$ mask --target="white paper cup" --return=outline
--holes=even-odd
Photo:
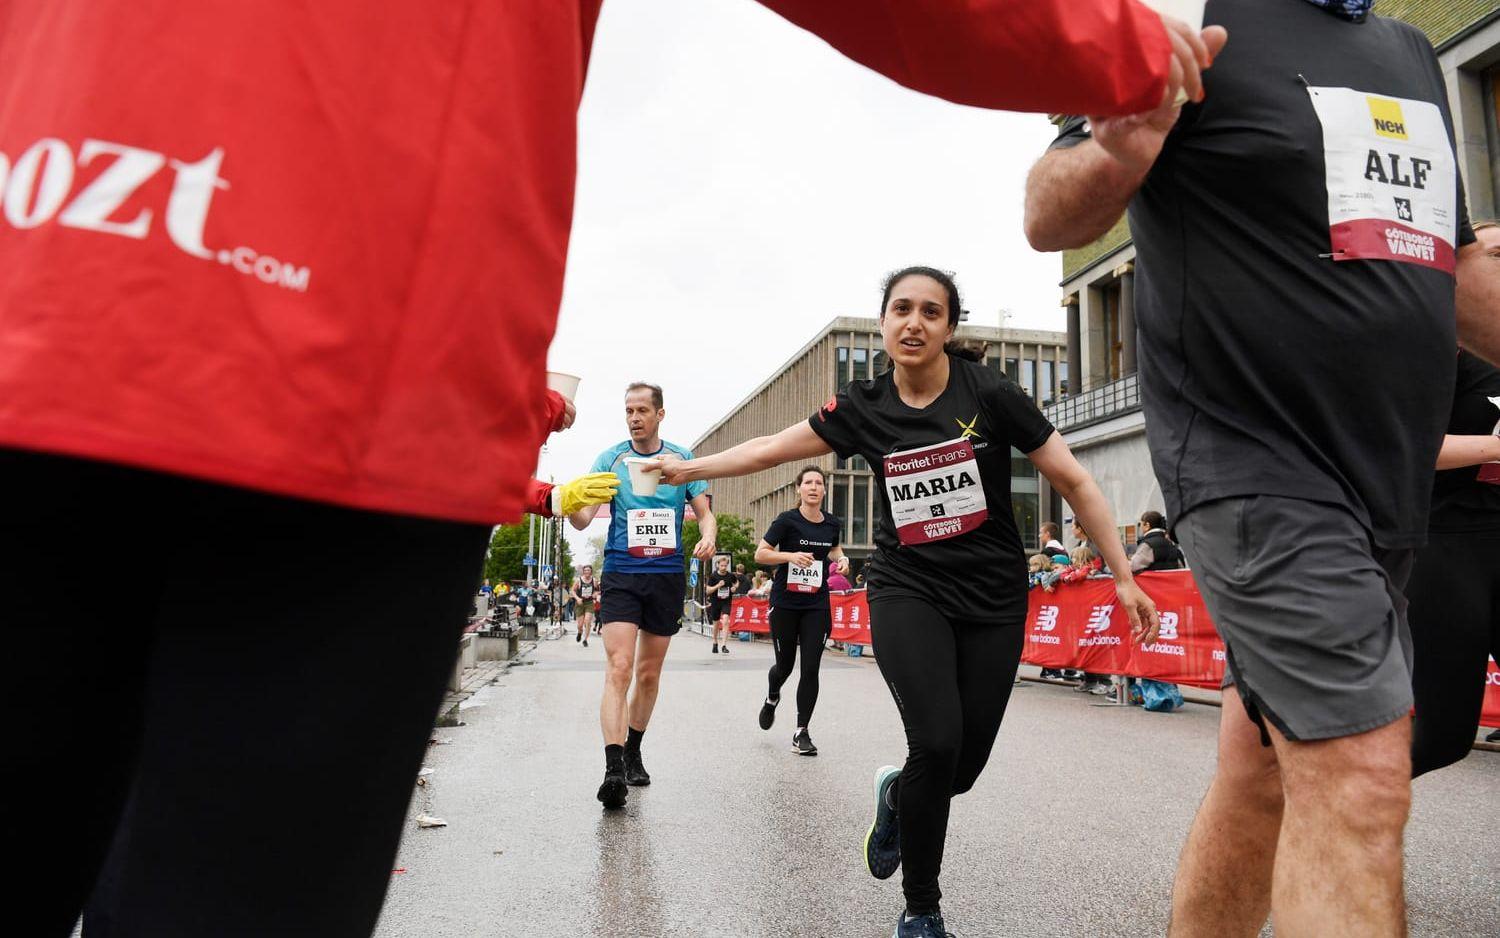
[[[640,457],[628,457],[623,460],[629,471],[632,490],[635,495],[650,497],[656,493],[660,480],[661,470],[646,470],[642,468],[644,464],[653,460]]]
[[[579,376],[567,373],[550,371],[547,374],[547,387],[556,391],[569,401],[576,401],[576,394],[581,380]]]

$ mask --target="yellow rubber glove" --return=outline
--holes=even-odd
[[[610,502],[617,493],[620,480],[614,472],[601,472],[583,475],[568,482],[556,485],[552,493],[552,507],[554,515],[560,517],[573,514],[583,508]]]

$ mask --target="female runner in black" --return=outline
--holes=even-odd
[[[760,712],[759,723],[764,731],[772,727],[782,686],[790,676],[800,646],[802,659],[797,695],[797,725],[792,742],[792,751],[809,757],[818,754],[808,729],[819,691],[819,668],[826,638],[831,630],[828,574],[832,568],[846,574],[849,566],[840,546],[841,520],[822,511],[826,482],[822,468],[808,465],[799,472],[797,483],[799,506],[782,513],[771,523],[754,556],[757,564],[775,567],[770,600],[770,623],[776,659],[770,671],[768,694]]]
[[[939,879],[951,797],[971,789],[986,762],[1005,710],[1022,649],[1027,600],[1026,560],[1011,506],[1011,446],[1023,452],[1071,506],[1114,573],[1117,595],[1133,629],[1128,641],[1153,641],[1158,624],[1154,604],[1134,583],[1107,500],[1029,396],[1001,373],[947,352],[963,306],[950,274],[914,266],[887,278],[880,314],[883,345],[894,366],[882,376],[848,385],[807,422],[692,461],[661,460],[665,482],[743,475],[836,451],[842,457],[864,456],[879,481],[881,512],[874,555],[866,568],[874,652],[901,714],[909,746],[905,768],[884,767],[875,778],[875,820],[866,837],[866,863],[873,875],[884,879],[902,865],[906,909],[897,922],[895,938],[943,938]]]

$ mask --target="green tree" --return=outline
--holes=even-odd
[[[728,552],[732,554],[732,566],[743,563],[749,571],[755,567],[754,554],[760,537],[753,531],[751,519],[728,513],[715,513],[718,527],[715,549],[719,552]],[[683,546],[686,565],[701,536],[697,522],[693,520],[686,520],[683,529]],[[700,574],[708,572],[700,568]]]
[[[526,572],[523,562],[527,550],[530,525],[530,519],[518,524],[497,527],[493,533],[484,565],[484,576],[494,583],[525,580]],[[557,576],[565,583],[571,582],[573,571],[570,546],[565,538],[560,538],[561,562]],[[537,557],[538,563],[548,563],[552,559]],[[543,520],[538,518],[538,541]]]

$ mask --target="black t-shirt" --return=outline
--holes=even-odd
[[[872,600],[900,595],[925,600],[954,621],[1012,622],[1024,617],[1027,604],[1026,561],[1011,502],[1011,446],[1026,454],[1040,447],[1055,431],[1028,395],[1002,373],[951,355],[949,386],[927,408],[914,409],[901,400],[891,371],[871,380],[852,383],[810,419],[811,428],[841,456],[862,455],[870,464],[879,494],[880,516],[875,538],[877,550],[863,572]],[[988,511],[987,518],[974,529],[947,539],[903,546],[893,518],[886,456],[963,438],[971,445],[980,479],[945,481],[969,500],[977,494],[967,482],[976,480]],[[896,494],[904,512],[923,492],[906,483]],[[898,456],[892,467],[901,472],[911,461]],[[935,511],[932,524],[942,524]]]
[[[766,531],[763,540],[778,551],[794,553],[805,551],[812,554],[817,562],[810,572],[799,573],[799,581],[810,588],[816,580],[816,588],[812,592],[789,589],[789,564],[777,565],[774,572],[770,601],[771,608],[796,609],[827,609],[829,604],[827,582],[830,565],[827,560],[828,555],[839,543],[842,524],[838,519],[825,512],[819,522],[808,521],[798,509],[791,509],[776,517]]]
[[[1460,533],[1488,532],[1500,534],[1500,482],[1480,481],[1481,469],[1491,476],[1500,466],[1475,466],[1436,472],[1433,484],[1431,527],[1433,531]],[[1500,424],[1500,404],[1492,403],[1491,398],[1500,399],[1500,371],[1468,352],[1461,352],[1458,359],[1457,381],[1447,433],[1455,435],[1481,436],[1494,434]]]
[[[709,574],[706,580],[706,590],[711,606],[729,602],[733,596],[738,582],[738,576],[732,571],[727,571],[721,574],[715,571]]]
[[[1186,107],[1128,214],[1138,256],[1135,295],[1140,338],[1139,361],[1149,447],[1171,518],[1217,498],[1266,493],[1346,506],[1385,548],[1416,546],[1425,538],[1432,473],[1448,409],[1456,343],[1452,251],[1473,241],[1453,154],[1451,117],[1440,68],[1426,36],[1410,25],[1373,15],[1355,24],[1301,0],[1209,0],[1205,22],[1224,25],[1233,38],[1205,76],[1206,100]],[[1066,122],[1054,147],[1073,145],[1087,138],[1087,123],[1077,117]]]

